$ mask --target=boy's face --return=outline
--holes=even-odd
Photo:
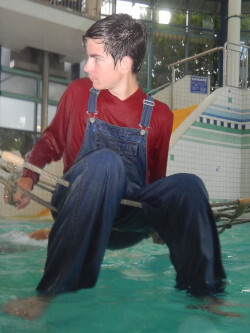
[[[85,72],[89,73],[89,77],[93,84],[94,88],[99,90],[106,89],[110,90],[111,93],[116,91],[122,83],[123,73],[119,60],[115,67],[114,61],[111,55],[107,54],[104,50],[103,44],[98,40],[88,38],[86,44],[86,52],[88,56],[88,59],[84,68]]]

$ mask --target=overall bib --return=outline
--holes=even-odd
[[[96,105],[99,92],[92,88],[90,92],[88,111],[89,116],[83,143],[74,165],[65,173],[64,178],[70,182],[68,189],[59,184],[52,198],[52,204],[58,208],[58,213],[53,215],[55,220],[49,238],[47,259],[43,276],[37,288],[40,294],[56,294],[64,292],[93,287],[97,280],[106,248],[114,249],[133,245],[143,239],[149,230],[155,229],[168,246],[171,260],[176,270],[176,287],[187,290],[194,294],[211,294],[222,290],[223,286],[222,279],[226,277],[221,262],[219,240],[213,214],[209,205],[207,192],[201,180],[194,175],[186,174],[178,174],[162,178],[146,186],[147,144],[147,135],[154,103],[150,96],[144,101],[140,125],[141,129],[119,127],[104,122],[96,118]],[[142,209],[119,204],[122,198],[142,202]]]

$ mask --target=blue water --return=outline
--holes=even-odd
[[[91,333],[111,333],[115,332],[128,333],[161,333],[165,332],[194,333],[234,332],[245,333],[249,331],[250,323],[250,224],[236,226],[220,235],[223,260],[228,277],[228,284],[226,292],[222,297],[225,303],[233,303],[233,306],[225,306],[220,310],[237,312],[241,314],[241,318],[219,316],[200,309],[190,309],[186,306],[200,304],[199,301],[188,295],[183,291],[177,291],[174,287],[174,281],[175,273],[170,261],[168,250],[165,246],[156,245],[149,239],[132,248],[118,251],[107,251],[96,288],[61,295],[54,299],[41,318],[31,321],[8,315],[0,312],[0,333],[32,332],[47,333],[53,332],[64,333],[78,332]],[[0,221],[0,307],[11,298],[20,297],[26,297],[34,295],[34,289],[42,275],[46,254],[47,242],[31,240],[26,233],[41,227],[48,227],[49,222],[29,221]]]

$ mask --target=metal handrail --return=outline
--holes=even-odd
[[[152,95],[154,92],[158,92],[164,89],[168,86],[170,85],[169,81],[168,83],[166,83],[158,87],[153,89],[148,92],[148,95]]]
[[[241,49],[245,49],[249,50],[250,48],[250,46],[242,44],[238,44],[229,42],[226,42],[224,45],[223,67],[223,86],[229,85],[228,84],[228,72],[227,70],[229,66],[228,63],[228,54],[230,49],[228,48],[231,46],[238,47]],[[242,87],[243,89],[247,89],[248,79],[248,53],[249,52],[245,53],[245,59],[243,59],[242,67],[243,69],[244,77],[242,81]],[[231,51],[240,53],[241,54],[244,52],[232,49]]]
[[[82,14],[83,12],[83,1],[72,0],[70,1],[64,2],[60,0],[39,0],[42,3],[49,6],[53,6],[55,8],[63,10],[69,10],[73,12],[75,14]]]
[[[191,60],[194,60],[208,54],[216,52],[222,50],[224,50],[224,47],[220,46],[221,47],[216,47],[206,51],[200,53],[186,58],[175,62],[168,65],[168,67],[172,68],[173,67],[177,65],[179,65],[187,62]]]
[[[101,7],[102,1],[100,0],[70,0],[66,1],[60,0],[30,0],[35,2],[40,1],[40,3],[50,6],[52,6],[60,10],[64,10],[69,11],[75,14],[82,15],[95,19],[97,19],[101,16],[99,11]]]

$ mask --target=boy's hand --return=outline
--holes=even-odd
[[[18,190],[14,193],[12,198],[9,198],[9,195],[11,195],[7,189],[8,188],[5,188],[4,193],[4,200],[5,204],[10,204],[12,201],[15,205],[16,209],[20,209],[24,208],[28,205],[30,201],[29,197],[26,196]],[[18,184],[18,186],[27,191],[31,191],[33,187],[33,181],[31,178],[27,177],[23,177],[21,178],[20,178],[17,184]]]

